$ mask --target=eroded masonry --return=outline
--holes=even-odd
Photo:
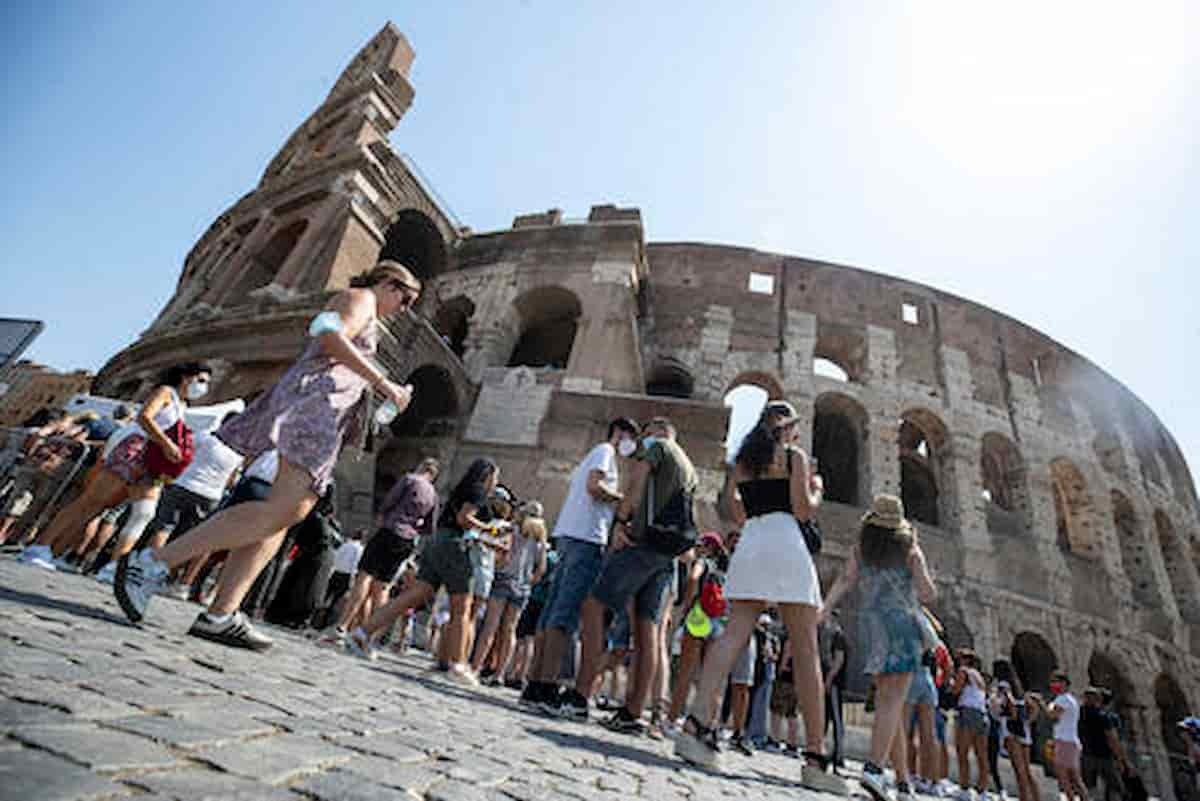
[[[543,498],[551,516],[565,495],[570,469],[615,415],[669,415],[704,476],[706,526],[721,527],[714,504],[723,476],[724,395],[747,382],[792,401],[810,420],[811,446],[829,488],[822,518],[829,542],[818,564],[827,583],[840,571],[859,517],[874,492],[899,493],[916,522],[942,589],[937,610],[955,645],[973,645],[986,659],[1011,658],[1028,685],[1044,689],[1055,664],[1070,671],[1078,684],[1097,683],[1115,690],[1133,743],[1153,760],[1152,778],[1169,798],[1182,765],[1174,721],[1200,703],[1200,535],[1196,490],[1179,449],[1153,412],[1114,379],[1060,343],[1000,313],[922,285],[859,269],[734,247],[645,241],[639,209],[596,205],[584,220],[566,220],[558,210],[518,216],[508,230],[477,234],[453,221],[411,163],[387,142],[414,98],[408,75],[414,51],[390,24],[351,61],[325,100],[286,142],[252,191],[221,215],[189,253],[174,296],[148,330],[107,364],[98,378],[98,392],[133,400],[148,391],[158,370],[197,357],[215,365],[215,398],[253,397],[281,375],[302,346],[307,323],[329,295],[382,256],[400,259],[425,279],[428,289],[415,315],[389,324],[380,355],[393,376],[416,385],[415,402],[370,453],[346,453],[339,471],[339,506],[346,526],[368,525],[374,500],[421,457],[434,454],[459,469],[477,454],[492,455],[519,494]]]

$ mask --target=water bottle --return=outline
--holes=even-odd
[[[398,416],[398,407],[393,401],[389,399],[379,406],[375,413],[374,418],[377,425],[382,426],[387,426]]]

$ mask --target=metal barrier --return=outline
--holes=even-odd
[[[38,531],[43,527],[84,474],[84,468],[93,449],[80,440],[61,436],[39,437],[34,429],[20,428],[0,428],[0,490],[3,494],[0,504],[0,511],[9,512],[11,501],[28,492],[33,499],[19,517],[7,539],[9,543],[18,541],[30,531]]]

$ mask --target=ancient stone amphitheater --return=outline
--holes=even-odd
[[[1115,380],[1069,348],[1003,314],[926,286],[865,270],[737,247],[646,242],[639,210],[595,205],[585,219],[565,219],[558,210],[516,217],[510,229],[478,234],[456,222],[415,168],[387,142],[415,95],[407,77],[414,53],[401,33],[388,24],[354,57],[324,102],[287,141],[252,191],[223,213],[189,253],[174,296],[148,330],[107,364],[97,380],[100,393],[137,399],[161,368],[184,359],[203,358],[216,366],[217,399],[252,396],[275,380],[301,348],[307,322],[327,296],[382,255],[410,263],[430,287],[415,315],[389,324],[380,357],[395,377],[416,384],[416,402],[367,453],[346,454],[339,470],[339,506],[346,525],[367,525],[375,497],[422,455],[437,455],[458,468],[478,454],[492,455],[518,494],[543,498],[553,516],[574,464],[614,415],[670,415],[703,474],[706,524],[720,527],[713,502],[722,480],[723,397],[747,382],[792,401],[810,421],[811,445],[829,490],[822,516],[829,542],[819,568],[830,582],[844,561],[862,509],[876,491],[901,494],[936,570],[942,596],[936,608],[956,644],[972,644],[986,660],[1010,658],[1028,685],[1044,689],[1053,665],[1116,691],[1128,741],[1141,753],[1148,778],[1164,797],[1187,797],[1174,722],[1200,699],[1200,531],[1196,491],[1179,449],[1152,411]]]

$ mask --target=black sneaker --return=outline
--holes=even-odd
[[[207,612],[201,612],[189,630],[187,634],[222,644],[257,651],[268,650],[274,644],[271,639],[261,634],[253,628],[242,613],[239,611],[232,614],[228,620],[222,623],[215,622]]]
[[[553,717],[559,717],[561,706],[562,692],[561,694],[558,686],[552,683],[547,683],[539,697],[537,707],[539,711],[548,716]]]
[[[572,688],[562,693],[558,700],[558,715],[564,719],[586,722],[589,716],[589,700]]]
[[[524,691],[524,684],[520,679],[511,678],[504,680],[503,686],[508,689],[519,691]]]
[[[529,709],[537,709],[540,703],[543,695],[543,686],[542,682],[530,681],[525,687],[518,701],[519,706]]]
[[[646,733],[647,729],[644,723],[639,719],[633,716],[625,707],[621,707],[610,717],[600,723],[604,728],[617,733],[635,735],[642,735]]]
[[[748,737],[743,733],[737,733],[731,740],[731,745],[733,749],[748,757],[754,757],[756,750]]]

